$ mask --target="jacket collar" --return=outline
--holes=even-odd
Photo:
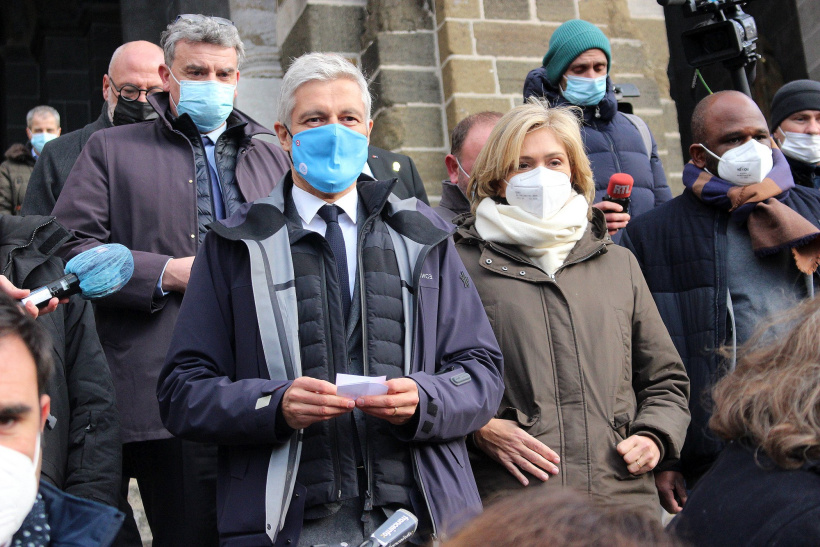
[[[35,268],[48,260],[70,237],[70,233],[63,227],[55,221],[54,217],[0,215],[0,273],[11,279],[17,280],[18,285]],[[25,260],[18,259],[25,251]]]
[[[36,160],[32,154],[32,148],[30,142],[24,143],[17,143],[13,144],[5,151],[5,160],[21,163],[26,163],[34,166]]]
[[[101,122],[103,124],[103,128],[108,128],[113,127],[113,123],[108,113],[108,102],[104,101],[102,106],[101,113],[100,117],[98,118]],[[155,104],[154,106],[155,110],[156,108]]]
[[[439,206],[449,210],[458,215],[469,212],[471,208],[470,202],[459,187],[448,180],[442,181],[441,198]]]
[[[235,214],[224,220],[212,223],[208,226],[219,235],[230,240],[248,239],[260,240],[268,238],[286,223],[289,227],[293,241],[311,232],[303,229],[300,218],[291,197],[291,190],[293,185],[292,172],[289,169],[267,197],[253,203],[243,204]],[[359,221],[365,214],[365,220],[380,214],[388,202],[393,186],[397,183],[397,179],[386,181],[377,181],[366,175],[360,175],[357,181],[357,190],[360,201]]]
[[[151,95],[148,100],[158,113],[157,123],[164,124],[164,126],[173,131],[180,129],[177,124],[183,125],[186,129],[195,128],[192,119],[186,114],[175,117],[171,109],[169,93],[163,92]],[[250,137],[261,134],[275,136],[273,132],[263,126],[239,110],[234,109],[228,119],[228,128],[226,132],[231,130],[235,127],[240,126],[244,127],[244,134]]]

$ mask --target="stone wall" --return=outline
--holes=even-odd
[[[634,83],[642,93],[640,98],[630,99],[636,113],[646,120],[657,140],[660,154],[674,193],[681,192],[680,173],[682,169],[676,111],[669,95],[666,73],[668,54],[663,12],[654,0],[436,0],[436,26],[448,131],[466,115],[483,110],[498,110],[504,112],[521,102],[523,82],[529,70],[540,65],[552,32],[564,21],[579,17],[597,24],[611,40],[613,57],[611,75],[615,83]]]
[[[443,159],[449,149],[449,134],[455,124],[468,114],[484,110],[506,111],[522,101],[522,84],[528,71],[540,65],[552,31],[565,21],[579,16],[599,25],[612,42],[613,58],[612,77],[616,83],[635,83],[642,95],[632,101],[636,113],[645,119],[654,133],[674,193],[679,194],[682,163],[676,114],[666,75],[668,52],[663,13],[655,0],[231,0],[232,16],[238,7],[276,5],[276,43],[281,55],[281,68],[286,69],[291,59],[309,51],[338,51],[363,68],[371,83],[374,100],[372,144],[412,156],[432,197],[441,192],[439,183],[446,175]]]

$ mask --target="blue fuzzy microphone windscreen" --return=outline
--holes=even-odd
[[[124,246],[119,244],[105,244],[93,248],[77,255],[66,264],[65,274],[75,274],[79,280],[80,289],[83,297],[87,299],[95,299],[104,297],[118,291],[130,280],[134,270],[134,264],[132,252]]]

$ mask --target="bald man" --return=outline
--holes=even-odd
[[[655,474],[662,505],[670,512],[679,512],[686,499],[686,491],[709,469],[723,446],[707,426],[710,415],[708,399],[709,388],[727,370],[734,368],[736,354],[720,355],[717,350],[723,346],[736,347],[748,339],[760,322],[818,291],[815,271],[820,253],[820,193],[814,189],[795,185],[786,157],[771,142],[767,122],[754,101],[737,91],[723,91],[707,97],[696,106],[691,123],[693,140],[689,150],[691,159],[683,171],[684,194],[630,222],[622,241],[636,256],[670,334],[685,364],[691,381],[690,407],[692,418],[679,465]]]
[[[100,116],[93,122],[78,130],[64,135],[44,148],[30,178],[22,210],[22,215],[50,215],[69,173],[91,135],[98,130],[118,125],[123,125],[156,118],[156,113],[147,101],[147,96],[162,91],[162,81],[159,75],[159,67],[164,61],[162,49],[155,44],[145,41],[135,41],[126,43],[117,48],[111,58],[107,74],[103,75],[102,92],[105,101]]]

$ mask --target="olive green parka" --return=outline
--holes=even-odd
[[[637,477],[630,474],[615,446],[629,436],[638,433],[651,437],[661,448],[661,461],[678,459],[689,421],[688,401],[689,383],[685,369],[663,323],[634,256],[608,238],[602,212],[592,208],[593,216],[584,234],[553,277],[537,267],[516,247],[485,241],[476,233],[473,216],[466,219],[455,234],[456,246],[479,293],[505,359],[505,392],[496,417],[516,421],[518,425],[560,455],[559,473],[544,483],[530,476],[530,487],[570,487],[606,502],[643,506],[658,515],[658,500],[652,472]],[[501,465],[475,447],[471,460],[482,499],[524,487]]]

